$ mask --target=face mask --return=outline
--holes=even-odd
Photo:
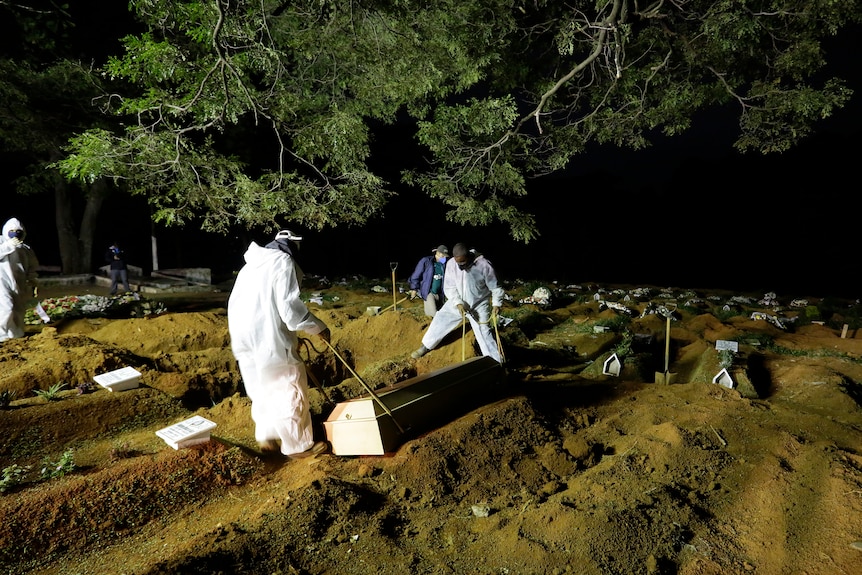
[[[444,265],[448,258],[446,256],[442,256],[439,260],[439,262]]]
[[[460,269],[464,271],[468,270],[473,264],[473,261],[467,261],[463,263],[458,263],[459,270]]]
[[[9,230],[7,234],[9,238],[22,238],[23,236],[23,231],[21,230]]]
[[[298,256],[299,248],[299,243],[284,239],[277,239],[267,244],[265,247],[269,249],[276,249],[294,257]]]

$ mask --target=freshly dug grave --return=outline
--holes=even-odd
[[[508,375],[478,404],[452,404],[439,413],[439,425],[408,437],[387,456],[319,456],[296,460],[258,454],[243,385],[229,348],[224,293],[165,298],[167,313],[145,319],[81,318],[29,329],[27,337],[0,344],[0,391],[16,392],[0,416],[0,458],[5,490],[0,496],[0,572],[41,574],[274,573],[328,574],[405,573],[631,574],[862,573],[862,334],[857,338],[855,303],[813,299],[803,308],[750,299],[680,290],[584,287],[556,288],[549,304],[525,303],[536,285],[507,285],[510,297],[502,314],[513,321],[500,329]],[[472,334],[452,333],[443,346],[418,360],[409,359],[429,322],[416,301],[370,316],[368,306],[386,306],[393,300],[362,285],[324,286],[310,307],[331,326],[334,346],[362,381],[328,350],[302,349],[322,389],[309,390],[318,434],[336,402],[458,363],[476,355]],[[176,451],[155,435],[155,431],[197,414],[218,423],[209,443]],[[143,373],[140,388],[116,393],[90,385],[95,374],[130,365]],[[665,316],[649,310],[673,302],[670,355],[671,386],[653,383],[664,367]],[[730,373],[733,389],[711,382],[724,366],[715,342],[737,342]],[[624,358],[619,376],[604,373],[613,352]],[[34,394],[59,383],[66,385],[52,401]],[[770,321],[778,315],[786,321],[782,329]],[[58,465],[69,453],[75,464]]]

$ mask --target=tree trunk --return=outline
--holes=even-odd
[[[54,183],[55,199],[55,221],[58,233],[62,274],[92,273],[92,254],[97,218],[108,190],[107,183],[103,180],[96,180],[85,195],[86,201],[79,229],[75,224],[73,201],[76,191],[70,189],[69,185],[62,177],[57,176]]]
[[[71,195],[66,182],[58,175],[54,180],[55,203],[55,221],[58,233],[59,249],[62,273],[65,274],[82,273],[82,264],[80,256],[81,252],[75,229]]]
[[[105,199],[109,192],[109,187],[105,179],[99,179],[91,185],[86,195],[86,201],[81,221],[81,225],[79,235],[79,242],[82,252],[81,260],[84,270],[93,271],[93,264],[92,260],[95,234],[97,226],[98,217]],[[100,266],[103,262],[99,260]]]

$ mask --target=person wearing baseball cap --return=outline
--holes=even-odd
[[[447,262],[443,288],[446,301],[432,320],[422,339],[422,345],[410,355],[417,360],[432,350],[452,331],[468,319],[482,354],[502,363],[502,353],[496,342],[491,327],[491,316],[499,317],[499,313],[505,294],[504,290],[497,280],[496,273],[490,261],[463,243],[453,245],[452,258]]]
[[[424,303],[425,316],[433,317],[444,303],[444,297],[442,288],[445,271],[445,263],[449,256],[449,251],[446,245],[442,244],[431,250],[431,254],[420,259],[408,281],[410,299],[420,296]]]
[[[314,440],[309,401],[306,368],[297,351],[299,342],[297,332],[301,331],[316,336],[326,345],[330,340],[330,331],[327,325],[310,311],[300,297],[300,287],[303,275],[296,259],[302,237],[289,230],[282,230],[264,248],[252,241],[244,256],[245,264],[239,271],[228,302],[228,324],[232,350],[238,364],[246,392],[252,403],[251,415],[255,425],[255,437],[262,452],[279,452],[293,458],[319,453],[328,449],[326,442]]]

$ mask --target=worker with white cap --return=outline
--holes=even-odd
[[[10,339],[24,336],[25,314],[27,301],[34,292],[38,261],[33,251],[24,241],[26,234],[24,226],[18,219],[13,217],[4,224],[0,241],[0,342]]]
[[[228,302],[228,321],[232,350],[237,360],[247,394],[252,402],[251,413],[255,426],[255,438],[263,452],[277,452],[294,457],[320,452],[326,449],[326,442],[314,442],[309,404],[306,367],[297,352],[298,331],[317,336],[328,345],[330,333],[325,323],[314,315],[300,298],[300,289],[303,273],[296,260],[302,238],[288,229],[276,233],[275,239],[263,248],[253,241],[244,255],[245,264],[239,272]]]

